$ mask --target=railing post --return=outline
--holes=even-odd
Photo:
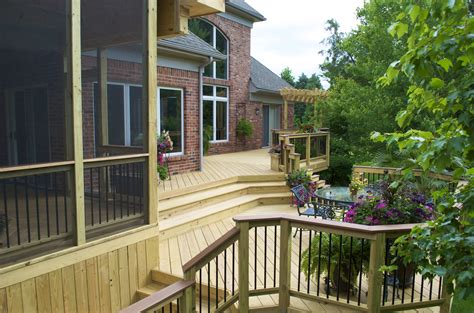
[[[329,168],[330,162],[330,134],[329,132],[326,136],[326,161]]]
[[[239,246],[238,266],[239,274],[238,282],[239,280],[239,312],[244,312],[244,313],[249,311],[249,247],[249,222],[242,222],[238,225],[240,229]]]
[[[384,233],[380,233],[376,235],[375,239],[370,241],[370,258],[369,262],[368,285],[368,294],[367,305],[369,313],[376,313],[380,312],[381,304],[382,287],[383,279],[383,274],[379,270],[383,264],[384,256],[384,247],[386,243],[386,237]]]
[[[179,301],[180,301],[180,306],[183,310],[180,312],[186,313],[190,313],[195,312],[196,302],[196,286],[195,283],[192,287],[188,288],[184,291],[184,294]],[[196,277],[196,270],[194,267],[184,273],[184,279],[187,280],[191,281],[195,281]]]
[[[291,270],[291,242],[292,244],[291,227],[289,220],[281,220],[280,229],[280,266],[279,289],[279,304],[280,312],[287,312],[290,304]]]

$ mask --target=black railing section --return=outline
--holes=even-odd
[[[69,234],[72,227],[70,192],[67,187],[68,186],[69,172],[59,171],[53,173],[30,175],[0,179],[0,248],[8,249],[64,237]]]
[[[122,221],[143,217],[145,201],[144,194],[144,162],[129,163],[98,166],[88,165],[84,170],[85,209],[86,227],[93,228]]]
[[[300,160],[306,160],[307,156],[306,155],[307,140],[306,137],[303,137],[299,138],[290,138],[290,143],[294,145],[295,149],[295,153],[301,154],[300,155]]]

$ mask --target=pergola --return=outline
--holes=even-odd
[[[284,129],[288,129],[288,102],[310,104],[314,105],[315,110],[317,102],[320,100],[327,97],[328,92],[323,90],[317,89],[312,90],[306,89],[284,88],[280,90],[281,97],[282,95],[284,102],[284,118],[283,123]]]

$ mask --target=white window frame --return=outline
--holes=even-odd
[[[213,24],[208,21],[205,22],[209,23],[213,28],[213,48],[217,50],[217,40],[216,42],[217,36],[217,31],[219,31],[223,36],[226,40],[226,46],[227,44],[226,51],[227,51],[226,56],[226,78],[217,78],[217,66],[216,61],[212,62],[213,70],[213,75],[209,78],[218,79],[229,80],[229,41],[228,37]]]
[[[226,86],[211,85],[203,84],[203,91],[205,87],[213,87],[213,96],[202,95],[203,101],[212,101],[213,105],[213,126],[212,124],[213,131],[213,135],[211,143],[216,143],[229,142],[229,88]],[[216,140],[216,102],[225,102],[226,104],[226,140]],[[225,88],[227,91],[227,97],[216,97],[216,88]]]
[[[135,84],[115,82],[107,82],[108,85],[115,85],[122,86],[124,89],[123,95],[124,107],[124,146],[131,146],[131,139],[130,116],[130,87],[138,87],[143,88],[143,86],[139,84]],[[161,122],[160,115],[160,89],[178,90],[181,91],[181,140],[182,152],[174,152],[166,154],[172,156],[184,155],[184,94],[184,89],[180,88],[162,87],[157,87],[158,91],[157,102],[157,132],[160,133]],[[95,111],[95,103],[93,103],[93,107]],[[97,85],[97,82],[92,83]],[[94,102],[95,97],[93,97]],[[96,113],[94,111],[94,116]]]
[[[179,156],[184,155],[185,148],[184,135],[184,90],[183,88],[165,87],[158,87],[157,98],[157,133],[161,135],[161,106],[160,99],[161,101],[160,93],[162,89],[165,90],[176,90],[181,92],[181,143],[182,151],[180,152],[171,152],[166,154],[169,156]]]

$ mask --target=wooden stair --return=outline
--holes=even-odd
[[[224,180],[217,184],[214,181],[211,186],[198,186],[199,189],[194,188],[185,192],[181,191],[173,196],[172,194],[166,194],[160,197],[159,208],[160,230],[160,238],[164,239],[172,237],[188,231],[190,229],[215,222],[223,218],[236,215],[251,208],[261,205],[282,204],[289,203],[290,193],[285,181],[283,175],[269,175],[267,176],[258,176],[254,177],[250,176],[229,180]]]

